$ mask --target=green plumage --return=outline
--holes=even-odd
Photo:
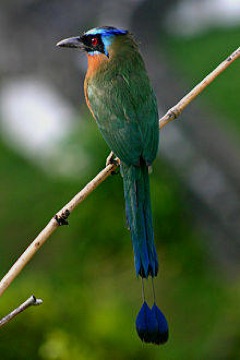
[[[133,39],[129,34],[115,37],[112,44],[109,59],[99,66],[94,75],[86,79],[86,87],[89,103],[103,137],[115,155],[119,157],[122,163],[121,172],[123,177],[127,216],[133,244],[136,272],[143,277],[150,275],[155,276],[158,268],[157,257],[155,249],[152,222],[148,173],[148,166],[151,165],[157,154],[159,133],[157,105],[155,95],[150,84],[142,58]]]
[[[134,257],[135,267],[137,275],[141,275],[142,277],[146,277],[149,275],[156,276],[158,271],[158,265],[157,256],[154,244],[154,234],[153,230],[149,182],[148,169],[146,165],[142,164],[138,167],[131,165],[125,165],[124,162],[121,166],[121,171],[123,178],[127,220],[131,235],[134,253]]]
[[[88,57],[88,69],[85,80],[84,87],[87,104],[95,118],[103,136],[110,148],[121,161],[121,172],[123,179],[127,219],[130,230],[133,247],[136,273],[143,278],[156,276],[158,271],[158,261],[154,242],[148,169],[157,155],[159,135],[158,116],[156,99],[148,78],[144,64],[135,42],[127,30],[120,29],[110,26],[104,26],[91,29],[81,36],[65,39],[59,42],[57,46],[79,48],[85,51]],[[152,308],[147,305],[143,289],[143,304],[137,316],[136,323],[136,329],[141,340],[147,343],[162,344],[168,340],[168,324],[164,315],[155,303],[155,292],[153,287],[154,301]]]
[[[87,92],[90,104],[100,130],[104,138],[111,149],[124,163],[138,165],[141,157],[149,164],[155,159],[158,147],[159,132],[158,121],[158,115],[156,98],[151,86],[142,58],[138,51],[134,40],[129,36],[118,36],[115,41],[118,44],[113,44],[113,54],[109,61],[97,70],[93,77],[86,79],[87,83]]]

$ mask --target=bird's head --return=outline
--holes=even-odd
[[[75,37],[71,37],[63,40],[57,43],[57,46],[62,47],[78,48],[84,50],[88,55],[92,56],[96,55],[103,54],[109,57],[109,52],[112,45],[116,38],[122,37],[127,35],[129,31],[109,26],[100,27],[94,28],[84,33],[83,35]]]

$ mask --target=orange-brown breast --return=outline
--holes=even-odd
[[[109,60],[106,55],[102,54],[91,56],[93,55],[87,55],[88,59],[88,67],[87,72],[85,77],[84,86],[84,91],[86,103],[94,118],[93,110],[92,112],[90,101],[89,103],[88,93],[87,90],[88,84],[94,77],[99,71],[103,70]]]

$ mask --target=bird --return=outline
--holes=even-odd
[[[157,254],[155,245],[150,195],[149,170],[157,155],[159,142],[159,129],[157,100],[149,79],[143,59],[133,35],[127,30],[110,26],[101,26],[88,30],[81,35],[64,39],[57,43],[57,47],[78,48],[87,54],[88,66],[84,82],[84,92],[87,106],[92,114],[104,139],[108,145],[113,155],[108,159],[110,163],[115,156],[120,159],[120,171],[122,175],[127,223],[130,231],[134,255],[134,260],[136,275],[144,279],[157,277],[159,267]],[[146,303],[143,284],[143,303],[136,320],[136,329],[141,340],[147,343],[162,344],[168,340],[168,323],[163,313],[156,304],[154,287],[154,303],[151,309]]]

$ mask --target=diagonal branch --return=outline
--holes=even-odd
[[[47,225],[39,234],[35,239],[18,259],[0,282],[0,297],[12,282],[40,248],[59,226],[68,224],[67,219],[71,212],[89,195],[119,166],[119,161],[115,162],[115,163],[108,165],[77,194],[74,197],[71,201],[67,204],[51,219]],[[240,48],[238,48],[214,70],[208,75],[185,96],[159,120],[159,129],[163,128],[168,123],[178,117],[181,113],[208,85],[214,81],[214,79],[230,66],[236,59],[240,58]]]
[[[181,113],[190,103],[192,101],[209,85],[214,81],[216,77],[220,75],[223,71],[227,69],[227,67],[231,65],[236,59],[240,58],[240,47],[234,51],[230,56],[221,63],[209,74],[198,84],[186,95],[173,107],[167,111],[167,112],[159,121],[159,125],[160,129],[168,123],[173,120],[177,118]]]
[[[20,313],[24,311],[31,306],[34,306],[42,304],[42,300],[40,299],[38,299],[33,295],[30,297],[23,303],[15,309],[10,313],[4,317],[0,320],[0,327],[4,326],[6,324],[16,316]]]

